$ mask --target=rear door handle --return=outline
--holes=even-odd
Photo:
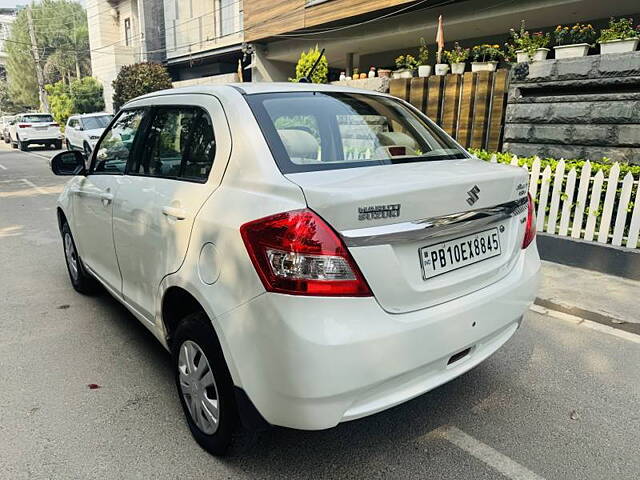
[[[178,220],[182,220],[186,219],[188,215],[185,209],[167,206],[163,206],[165,207],[162,207],[162,213],[166,216],[168,217],[172,217]]]

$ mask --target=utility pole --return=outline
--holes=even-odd
[[[44,75],[42,70],[35,32],[32,15],[31,5],[27,5],[27,16],[32,52],[34,58],[36,71],[39,94],[40,105],[44,110],[45,112],[49,113],[49,107],[44,86]]]

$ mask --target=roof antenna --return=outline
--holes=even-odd
[[[311,77],[318,65],[325,52],[325,48],[323,48],[320,53],[320,54],[306,75],[298,80],[298,83],[312,83]]]

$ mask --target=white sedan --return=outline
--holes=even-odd
[[[387,409],[424,393],[468,371],[491,355],[515,333],[536,294],[540,265],[536,247],[534,209],[527,192],[527,174],[523,169],[479,161],[411,105],[388,95],[325,85],[264,83],[197,87],[156,92],[133,100],[120,111],[92,153],[88,171],[80,151],[58,153],[51,163],[55,174],[73,176],[59,198],[57,212],[71,284],[81,293],[90,293],[100,284],[135,315],[173,355],[177,389],[191,433],[205,449],[223,455],[239,428],[255,429],[275,425],[308,430],[324,429]]]

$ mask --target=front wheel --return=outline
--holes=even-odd
[[[211,454],[219,456],[226,454],[237,435],[234,435],[239,426],[232,379],[223,356],[219,342],[208,318],[203,311],[188,316],[179,324],[172,342],[172,352],[176,385],[181,404],[191,433],[200,446]]]
[[[91,147],[90,146],[87,142],[84,142],[83,149],[85,157],[88,159],[90,158],[92,151]]]
[[[98,289],[98,283],[86,270],[77,252],[76,246],[68,224],[65,222],[62,228],[62,235],[65,258],[67,268],[72,285],[77,292],[84,294],[90,294],[95,293]]]
[[[66,149],[69,151],[73,150],[72,149],[72,147],[68,139],[65,140]]]

